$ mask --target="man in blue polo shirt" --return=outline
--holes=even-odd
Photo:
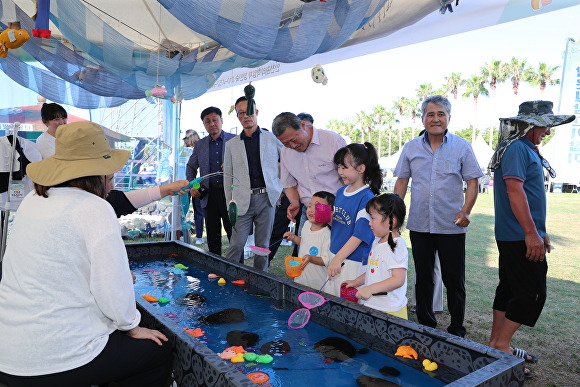
[[[568,123],[575,119],[575,115],[565,115],[557,116],[552,114],[552,101],[529,101],[520,104],[518,116],[509,118],[500,119],[500,133],[497,147],[489,166],[494,172],[495,236],[499,252],[499,280],[493,306],[493,322],[489,346],[523,358],[529,363],[535,363],[538,359],[525,351],[511,346],[510,341],[521,324],[533,327],[541,314],[546,298],[546,278],[547,270],[546,253],[551,251],[550,240],[546,231],[546,195],[544,189],[544,167],[551,177],[556,177],[555,172],[541,155],[537,147],[545,136],[549,135],[552,127]],[[532,373],[526,368],[524,377],[533,378]]]
[[[425,99],[422,104],[422,119],[425,129],[424,134],[406,143],[399,159],[395,172],[397,179],[394,190],[402,199],[405,195],[411,177],[411,202],[407,225],[410,235],[416,275],[416,310],[419,323],[436,328],[437,322],[433,310],[434,272],[435,253],[438,252],[440,262],[442,279],[447,291],[447,302],[452,321],[447,329],[450,333],[464,338],[466,330],[463,324],[465,312],[465,244],[467,228],[470,222],[469,215],[475,203],[478,192],[478,179],[482,173],[469,142],[462,138],[449,132],[447,128],[450,120],[451,105],[448,99],[437,94]],[[467,181],[467,188],[464,196],[463,181]]]

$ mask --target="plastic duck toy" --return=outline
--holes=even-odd
[[[174,267],[179,269],[186,270],[188,269],[188,267],[182,264],[178,264],[174,265]]]
[[[422,363],[425,370],[430,371],[434,371],[438,369],[438,365],[436,362],[432,362],[428,359],[424,359]]]
[[[220,278],[218,281],[218,284],[226,284],[226,280],[224,278]]]
[[[148,294],[141,296],[146,300],[152,302],[158,301],[158,299],[152,295]]]
[[[199,328],[192,329],[187,327],[183,329],[185,330],[185,331],[194,337],[200,337],[204,335],[205,333],[205,331],[203,331]]]
[[[162,305],[165,304],[169,303],[170,301],[169,299],[165,298],[162,297],[162,298],[157,299],[157,302]]]
[[[237,353],[236,356],[233,357],[229,360],[233,363],[243,363],[245,359],[242,353]]]
[[[399,346],[395,354],[395,356],[400,356],[405,358],[414,359],[418,359],[418,355],[417,353],[412,347],[408,346]]]
[[[209,274],[208,277],[209,279],[213,279],[218,278],[218,275],[217,275],[213,273]]]

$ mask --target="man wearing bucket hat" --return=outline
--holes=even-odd
[[[166,382],[171,368],[171,345],[160,331],[139,327],[140,314],[136,307],[134,290],[126,252],[117,219],[112,208],[104,199],[111,186],[112,174],[124,166],[130,155],[128,151],[111,149],[100,126],[89,122],[79,122],[60,126],[56,134],[56,151],[53,156],[28,165],[27,174],[35,184],[35,191],[27,195],[22,202],[12,229],[4,258],[4,275],[0,284],[0,340],[0,384],[19,386],[61,386],[102,385],[114,381],[123,385],[160,386]]]
[[[500,119],[500,130],[498,146],[488,166],[494,173],[495,236],[499,253],[499,280],[493,306],[493,323],[489,346],[523,358],[529,363],[535,363],[538,359],[525,351],[511,346],[510,341],[521,324],[533,327],[540,316],[546,297],[546,282],[547,264],[545,254],[551,250],[550,240],[546,231],[546,197],[544,189],[544,169],[554,178],[555,172],[539,152],[537,147],[553,127],[571,122],[575,119],[575,115],[553,115],[551,101],[529,101],[520,104],[518,116]],[[526,368],[524,377],[533,378],[532,373]]]

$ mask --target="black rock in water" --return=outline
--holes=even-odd
[[[271,355],[276,354],[285,354],[291,351],[290,345],[285,341],[281,340],[276,340],[278,341],[271,341],[266,343],[262,345],[260,349],[263,354],[269,354]]]
[[[191,292],[179,297],[174,301],[179,305],[194,306],[198,306],[206,301],[206,297],[200,294],[199,294]]]
[[[259,339],[259,335],[254,333],[245,331],[238,330],[234,330],[227,333],[226,339],[228,343],[232,346],[241,346],[245,348],[252,347],[257,343]]]
[[[235,323],[244,321],[245,316],[242,310],[235,308],[228,308],[207,316],[200,316],[197,321],[204,322],[210,324],[216,324]]]
[[[366,375],[360,375],[356,380],[358,386],[361,387],[401,387],[399,384],[383,379]]]
[[[356,352],[357,352],[355,348],[351,343],[344,339],[337,337],[328,337],[314,344],[314,348],[321,353],[326,357],[338,362],[344,361],[355,356]]]
[[[387,366],[380,368],[379,371],[380,373],[385,376],[393,377],[397,377],[401,374],[400,371],[393,367]]]

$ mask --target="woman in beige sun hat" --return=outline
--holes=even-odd
[[[56,134],[56,151],[53,156],[28,166],[27,174],[35,184],[35,190],[22,201],[9,238],[3,265],[3,275],[0,285],[0,340],[0,384],[23,386],[64,386],[99,385],[114,381],[122,385],[161,386],[168,379],[171,366],[171,347],[165,335],[158,331],[139,327],[140,315],[136,307],[132,278],[119,224],[112,208],[104,199],[111,186],[112,174],[124,166],[130,155],[128,151],[111,149],[100,126],[94,123],[82,122],[60,126]]]

